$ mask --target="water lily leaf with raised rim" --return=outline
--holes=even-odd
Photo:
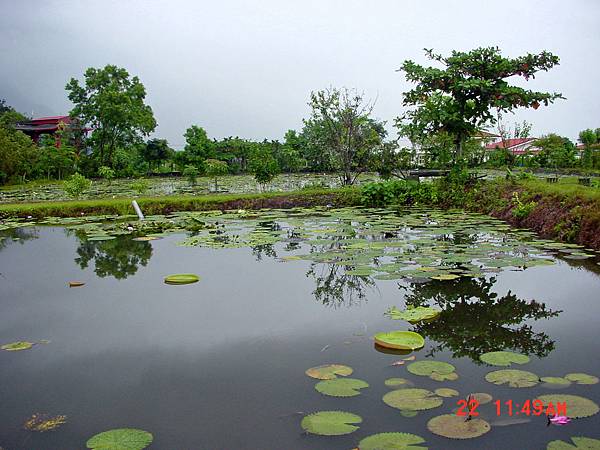
[[[518,388],[531,387],[537,385],[539,381],[539,377],[535,374],[531,372],[521,370],[505,369],[493,371],[485,375],[486,381],[499,385],[507,384],[511,387]]]
[[[335,436],[348,434],[356,431],[359,427],[352,424],[362,423],[362,418],[355,414],[342,411],[321,411],[307,415],[301,420],[301,427],[307,432],[313,434],[325,436]]]
[[[418,411],[432,409],[441,406],[443,403],[443,399],[432,392],[425,389],[415,388],[409,388],[407,389],[402,389],[392,390],[383,396],[383,400],[387,405],[400,410]]]
[[[369,384],[363,380],[350,378],[336,378],[334,379],[321,381],[315,385],[315,389],[319,392],[325,395],[337,397],[350,397],[360,395],[360,389],[368,388]]]
[[[0,349],[7,351],[18,351],[30,349],[33,347],[34,343],[29,342],[25,341],[19,341],[11,343],[2,345]]]
[[[479,437],[490,431],[491,427],[489,423],[482,419],[473,417],[471,420],[465,421],[465,418],[454,414],[447,414],[431,418],[427,424],[427,428],[433,433],[437,435],[452,439],[467,439]]]
[[[577,384],[586,385],[596,384],[600,381],[598,377],[590,375],[583,373],[572,373],[565,375],[565,379],[569,381],[574,382]]]
[[[552,441],[547,444],[546,450],[600,450],[600,440],[580,436],[578,437],[571,437],[572,444],[559,440]]]
[[[412,363],[407,366],[407,370],[411,373],[421,376],[427,376],[436,381],[454,380],[458,378],[458,375],[454,372],[455,368],[454,366],[448,363],[439,361],[418,361]]]
[[[388,332],[377,333],[374,337],[375,343],[383,347],[388,348],[404,350],[415,350],[423,347],[425,343],[424,337],[415,332],[409,331],[394,331]]]
[[[173,274],[165,277],[164,282],[167,284],[178,285],[189,284],[198,282],[200,278],[194,274]]]
[[[480,355],[479,359],[489,365],[500,366],[504,366],[508,367],[513,363],[522,365],[527,363],[531,360],[528,356],[513,352],[507,351],[495,351],[493,352],[488,352]]]
[[[141,450],[149,446],[153,440],[153,435],[146,431],[137,429],[125,428],[106,431],[98,434],[89,439],[86,444],[88,449],[97,450]]]
[[[358,447],[361,450],[427,450],[428,447],[423,447],[419,445],[426,441],[420,436],[414,434],[398,432],[390,432],[388,433],[380,433],[369,436],[363,439],[359,442]]]
[[[412,324],[417,323],[422,321],[431,320],[437,317],[441,313],[441,309],[430,307],[424,307],[420,306],[415,308],[408,308],[405,310],[400,310],[395,307],[391,307],[385,314],[385,315],[394,320],[403,320],[407,321]]]
[[[337,376],[348,376],[352,374],[353,370],[351,367],[339,364],[327,364],[310,368],[305,371],[306,375],[312,378],[323,380],[328,380],[337,378]]]
[[[557,407],[557,403],[566,403],[567,415],[570,418],[583,418],[592,416],[596,414],[600,411],[600,407],[593,401],[587,398],[575,395],[565,394],[550,394],[546,395],[537,396],[537,400],[541,400],[547,408],[551,402],[555,410]]]

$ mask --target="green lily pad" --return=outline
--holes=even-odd
[[[587,385],[596,384],[599,382],[599,378],[595,376],[590,375],[583,373],[572,373],[565,375],[565,379],[569,381],[574,382],[577,384]]]
[[[404,378],[390,378],[383,381],[386,386],[395,388],[397,387],[410,385],[411,383],[410,381]]]
[[[348,434],[356,431],[359,427],[351,424],[361,423],[363,419],[359,416],[351,413],[340,411],[320,411],[306,416],[301,420],[301,427],[307,432],[313,434],[325,436],[335,436]]]
[[[363,380],[350,378],[336,378],[334,379],[321,381],[315,385],[315,389],[319,392],[325,395],[337,397],[350,397],[360,395],[359,390],[365,388],[369,387],[369,384]]]
[[[421,376],[428,376],[432,379],[437,381],[454,380],[458,378],[458,376],[454,371],[455,367],[449,363],[437,361],[418,361],[412,363],[407,366],[407,370],[411,373]]]
[[[567,386],[571,384],[571,383],[572,382],[565,378],[559,377],[541,377],[540,380],[541,381],[545,383],[557,385],[562,385]]]
[[[144,430],[124,428],[106,431],[98,434],[89,439],[86,444],[88,449],[99,450],[141,450],[149,446],[153,440],[152,434]]]
[[[398,389],[389,392],[383,396],[383,401],[388,405],[394,408],[402,410],[418,411],[432,409],[441,406],[443,403],[443,399],[432,392],[425,389],[413,388],[406,389]]]
[[[178,285],[189,284],[193,283],[198,282],[200,278],[194,274],[176,274],[165,277],[164,282],[167,284]]]
[[[391,432],[389,433],[380,433],[369,436],[363,439],[359,442],[358,447],[361,450],[416,450],[421,449],[426,450],[427,448],[419,445],[426,441],[420,436],[408,433],[396,432]]]
[[[432,418],[427,424],[427,428],[433,433],[437,435],[452,439],[468,439],[478,437],[490,431],[491,427],[489,423],[482,419],[478,418],[472,418],[466,422],[465,418],[454,414],[447,414]]]
[[[460,395],[459,394],[459,392],[453,389],[449,388],[437,388],[439,389],[435,389],[434,393],[439,396],[441,397],[448,398],[456,396]]]
[[[520,370],[505,369],[489,372],[485,377],[486,381],[499,385],[508,384],[508,386],[517,388],[532,387],[539,383],[539,378],[536,374],[526,371]]]
[[[414,324],[422,321],[431,320],[437,317],[441,313],[441,309],[430,307],[424,307],[420,306],[415,308],[408,308],[405,310],[400,310],[395,307],[391,307],[385,314],[385,315],[394,320],[404,320]]]
[[[572,444],[559,440],[552,441],[547,444],[546,450],[600,450],[600,440],[596,439],[588,438],[579,436],[581,437],[571,437]]]
[[[508,351],[497,351],[493,352],[490,352],[480,355],[480,360],[488,364],[496,366],[509,366],[513,363],[520,364],[524,364],[529,362],[530,360],[528,356]]]
[[[410,418],[416,417],[418,415],[418,411],[408,410],[400,410],[400,413],[403,417]]]
[[[557,403],[566,403],[567,409],[567,416],[571,418],[580,418],[589,417],[597,414],[600,410],[599,406],[593,401],[587,398],[575,395],[563,394],[551,394],[547,395],[541,395],[536,399],[541,400],[547,407],[551,402],[555,410],[557,407]]]
[[[472,399],[474,399],[481,405],[489,403],[493,400],[493,396],[487,393],[471,393],[470,395]]]
[[[424,338],[420,334],[410,331],[393,331],[391,332],[387,332],[377,333],[374,337],[376,343],[381,346],[387,348],[406,350],[413,350],[421,348],[424,346],[425,342]]]
[[[337,364],[329,364],[325,365],[322,365],[310,368],[305,371],[306,375],[310,377],[322,380],[329,380],[337,378],[337,375],[344,376],[348,376],[353,373],[353,369],[348,366]]]
[[[19,351],[29,349],[35,344],[30,342],[24,341],[17,341],[19,342],[8,343],[10,344],[5,344],[0,347],[0,349],[7,351]]]
[[[432,276],[429,278],[436,280],[443,281],[447,281],[454,280],[460,278],[460,276],[459,275],[451,274],[441,274],[439,275]]]

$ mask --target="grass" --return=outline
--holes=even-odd
[[[256,193],[246,194],[218,194],[195,196],[175,196],[141,197],[136,198],[139,205],[145,215],[164,214],[176,211],[194,210],[233,209],[287,208],[297,206],[314,206],[331,204],[335,206],[355,205],[360,203],[360,191],[356,188],[339,188],[337,189],[306,189],[301,191]],[[94,215],[113,214],[126,215],[135,213],[131,204],[131,199],[116,198],[118,199],[105,199],[37,202],[22,203],[0,204],[0,217],[4,218],[15,217],[27,217],[40,218],[53,216],[58,217],[71,217],[84,215]]]
[[[578,184],[577,178],[560,178],[557,183],[548,183],[543,180],[521,180],[519,182],[526,190],[543,194],[551,194],[570,197],[579,197],[586,200],[600,200],[600,189],[595,187],[590,187]]]

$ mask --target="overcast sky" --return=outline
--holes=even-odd
[[[190,124],[198,124],[206,129],[210,137],[237,136],[254,139],[281,139],[288,128],[299,129],[308,112],[307,102],[310,91],[333,86],[355,87],[377,101],[375,115],[392,126],[394,118],[402,113],[402,92],[411,87],[397,70],[405,58],[427,63],[422,50],[425,46],[442,53],[490,45],[499,46],[508,57],[547,49],[560,57],[561,65],[527,83],[531,89],[562,92],[567,100],[534,110],[525,110],[507,118],[509,123],[525,119],[533,123],[535,136],[553,131],[575,139],[580,129],[600,127],[600,0],[279,0],[172,0],[168,1],[98,0],[0,0],[0,96],[20,111],[36,116],[67,114],[71,107],[63,87],[71,77],[82,78],[85,68],[115,64],[140,77],[158,123],[155,135],[167,139],[174,148],[183,148],[183,133]]]

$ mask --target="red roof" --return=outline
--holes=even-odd
[[[486,149],[507,148],[507,149],[527,143],[532,143],[537,139],[533,138],[511,138],[513,139],[508,139],[504,141],[501,141],[489,144],[486,145]],[[506,148],[505,146],[506,143]]]
[[[59,116],[43,117],[30,120],[30,121],[27,122],[32,125],[38,125],[53,124],[57,125],[61,122],[68,123],[70,123],[71,119],[68,115],[64,116]]]

